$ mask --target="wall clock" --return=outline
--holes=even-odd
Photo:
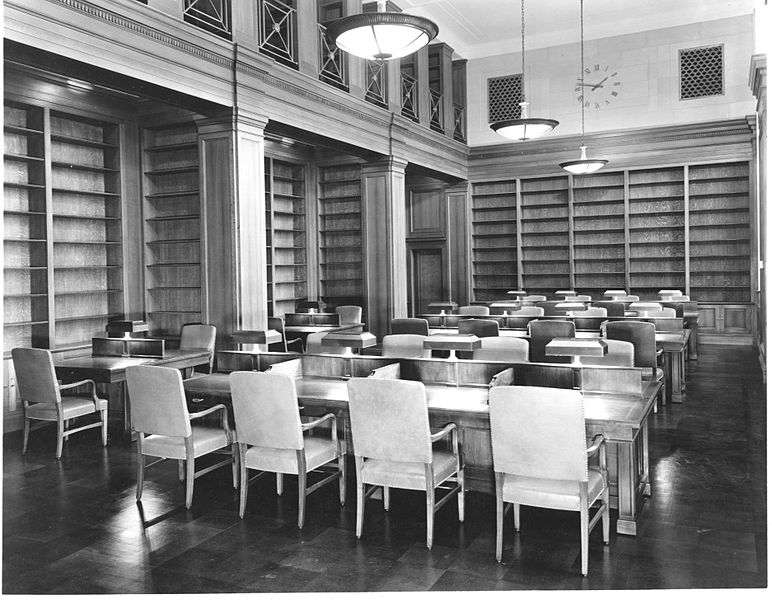
[[[606,64],[596,63],[584,68],[584,78],[578,77],[574,88],[577,95],[577,100],[584,103],[585,108],[593,108],[598,109],[610,105],[614,99],[619,96],[621,83],[619,79],[619,73]]]

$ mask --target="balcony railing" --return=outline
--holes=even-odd
[[[297,14],[294,8],[278,0],[259,0],[259,48],[261,52],[270,56],[283,64],[297,68],[298,64],[297,55]]]
[[[321,24],[318,24],[319,54],[319,59],[320,69],[319,76],[320,80],[341,89],[348,90],[348,80],[346,55],[335,44],[326,34],[327,28]]]
[[[367,85],[365,99],[374,104],[384,107],[388,105],[386,82],[386,71],[384,67],[385,61],[366,61]]]
[[[454,123],[453,138],[458,141],[462,142],[466,142],[466,111],[464,106],[456,104],[454,104]]]
[[[185,21],[219,36],[227,39],[231,39],[231,0],[184,0],[183,17]]]
[[[417,99],[418,99],[418,83],[416,79],[404,73],[401,73],[401,114],[406,117],[416,121],[419,119]]]
[[[444,132],[443,105],[443,97],[442,93],[432,89],[430,89],[430,128],[438,132],[442,133]]]

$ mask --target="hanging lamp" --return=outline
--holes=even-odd
[[[582,96],[580,97],[581,111],[581,133],[580,156],[578,160],[564,162],[559,164],[559,166],[570,173],[579,175],[592,173],[600,169],[607,164],[608,160],[604,159],[588,159],[586,153],[587,147],[584,142],[585,124],[585,108],[584,91],[582,91]],[[583,4],[584,0],[580,0],[580,56],[581,64],[580,87],[584,90],[585,84],[584,83],[584,27]]]
[[[520,118],[497,121],[490,124],[491,128],[501,135],[510,139],[521,141],[525,141],[539,137],[553,130],[560,123],[554,119],[529,118],[529,104],[525,99],[525,29],[524,25],[525,21],[524,0],[521,0],[521,48],[522,70],[522,100],[519,104],[521,111]]]
[[[386,60],[399,58],[413,53],[426,45],[437,36],[440,28],[432,21],[425,18],[398,12],[386,12],[386,1],[377,0],[377,12],[363,13],[342,17],[329,24],[326,31],[338,47],[348,53],[369,60]]]

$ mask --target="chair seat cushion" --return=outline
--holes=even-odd
[[[578,482],[574,481],[558,480],[525,477],[504,473],[503,496],[504,501],[513,503],[546,508],[578,511],[580,507],[580,499]],[[590,505],[599,498],[603,490],[603,477],[599,471],[591,468],[589,472],[588,485],[588,496]]]
[[[362,469],[362,483],[405,489],[426,490],[425,464],[416,462],[402,462],[372,459],[365,459]],[[433,451],[434,478],[433,485],[435,487],[453,475],[457,469],[456,459],[451,453],[440,451]]]
[[[278,473],[295,474],[299,473],[296,450],[292,449],[281,449],[253,446],[248,448],[245,454],[245,464],[247,468]],[[329,438],[315,437],[304,437],[304,449],[306,460],[306,473],[336,459],[338,455],[338,449],[335,443]]]
[[[107,408],[107,400],[99,399],[96,408],[92,395],[62,395],[61,400],[62,411],[64,419],[70,419],[90,414]],[[29,405],[26,415],[30,418],[55,421],[57,417],[56,405],[52,403],[35,403]]]
[[[174,459],[186,459],[185,446],[185,439],[181,437],[175,437],[153,434],[146,437],[142,444],[142,453],[146,455]],[[194,452],[194,458],[204,455],[229,445],[230,443],[224,430],[220,428],[195,425],[191,429],[192,433]]]

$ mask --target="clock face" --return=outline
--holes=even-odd
[[[585,67],[583,75],[583,82],[581,77],[577,78],[575,88],[578,101],[583,103],[585,108],[599,109],[611,104],[613,100],[619,96],[621,83],[619,79],[619,73],[606,64],[595,63]]]

